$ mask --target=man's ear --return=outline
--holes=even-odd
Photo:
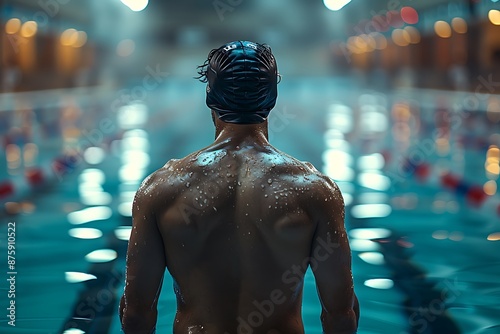
[[[216,126],[215,115],[214,111],[212,109],[211,111],[212,119],[214,126]]]

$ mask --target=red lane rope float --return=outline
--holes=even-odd
[[[411,159],[407,158],[402,161],[401,170],[405,175],[407,177],[414,175],[420,183],[428,180],[432,175],[436,176],[442,187],[452,191],[459,195],[464,196],[471,207],[478,208],[483,207],[487,201],[487,208],[495,210],[497,215],[500,216],[500,199],[496,200],[493,196],[488,195],[484,190],[482,186],[465,182],[462,177],[449,172],[447,172],[437,175],[433,174],[433,167],[430,163],[422,162],[415,163]],[[391,159],[391,153],[386,150],[381,153],[384,158],[386,165]]]
[[[0,199],[6,198],[13,194],[14,194],[15,189],[13,183],[10,181],[3,181],[1,182],[0,183]]]
[[[14,196],[18,196],[25,193],[26,191],[35,189],[44,184],[56,179],[60,180],[63,176],[72,171],[76,168],[81,160],[75,154],[67,154],[54,158],[45,168],[41,167],[33,167],[26,169],[22,178],[14,180],[6,180],[0,181],[0,200],[4,200]]]

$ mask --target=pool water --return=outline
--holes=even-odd
[[[282,82],[277,106],[270,116],[270,142],[278,148],[302,160],[308,161],[338,182],[343,193],[346,206],[346,224],[352,249],[353,277],[361,308],[359,333],[500,333],[500,283],[500,197],[496,190],[500,156],[499,118],[487,105],[500,101],[500,97],[417,90],[377,92],[360,88],[348,80],[321,78],[297,78]],[[1,153],[0,180],[12,180],[17,191],[3,202],[0,250],[7,253],[7,222],[16,223],[16,327],[9,326],[7,316],[0,319],[0,333],[119,333],[118,302],[123,290],[126,247],[131,224],[130,209],[134,193],[143,178],[172,158],[179,158],[210,143],[214,134],[210,113],[204,104],[204,86],[196,81],[173,78],[163,86],[149,93],[144,101],[125,101],[118,91],[69,91],[63,96],[58,93],[23,96],[23,111],[12,113],[13,103],[0,109],[1,124],[8,124],[3,139],[7,138],[11,146]],[[309,270],[304,281],[303,316],[307,334],[321,333],[320,308],[313,277]],[[176,306],[171,277],[166,273],[159,302],[158,333],[170,333]],[[30,190],[22,170],[31,166],[41,166],[44,178],[51,180]],[[54,174],[50,167],[63,149],[78,152],[72,161],[62,164],[65,170]],[[477,110],[468,110],[467,106],[472,98],[478,98]],[[2,278],[0,288],[4,295],[10,290],[6,280]],[[8,299],[1,297],[0,308],[6,311]],[[22,97],[8,97],[14,101]]]

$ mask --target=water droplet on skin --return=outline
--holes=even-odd
[[[238,186],[241,186],[241,182],[239,181],[237,182]]]
[[[214,206],[213,208],[216,213],[217,211],[217,210]]]
[[[188,188],[190,187],[190,183],[188,181],[186,184],[187,189]]]
[[[266,194],[263,196],[267,198],[268,196],[268,194]]]
[[[190,172],[189,175],[189,177],[192,177],[193,173],[194,172]]]
[[[263,184],[262,183],[261,188],[265,188],[265,185]]]
[[[268,181],[268,184],[272,184],[273,180],[272,179],[268,179],[267,183]]]
[[[275,199],[279,199],[279,198],[276,194]]]
[[[328,198],[325,198],[325,202],[329,201],[328,200]]]

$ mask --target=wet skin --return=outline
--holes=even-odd
[[[213,144],[180,160],[172,160],[145,180],[136,195],[133,208],[133,225],[127,256],[127,273],[125,291],[120,307],[120,315],[125,333],[153,333],[157,318],[157,303],[165,267],[173,277],[178,306],[173,329],[174,334],[203,333],[225,334],[248,333],[287,334],[304,333],[301,315],[303,277],[308,265],[313,269],[322,306],[321,319],[325,333],[356,333],[359,309],[353,289],[350,251],[344,226],[344,207],[341,194],[337,186],[308,163],[301,162],[275,149],[267,142],[267,122],[257,125],[231,125],[216,120],[217,139]]]

